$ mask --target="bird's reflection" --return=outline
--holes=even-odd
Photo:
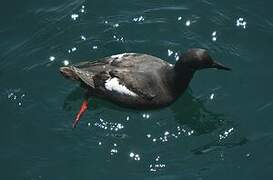
[[[174,103],[171,107],[175,115],[175,118],[180,124],[188,126],[190,128],[195,131],[195,135],[199,135],[209,133],[217,129],[222,126],[225,122],[225,118],[224,114],[219,113],[208,110],[205,106],[205,102],[204,102],[200,99],[195,98],[192,94],[191,90],[187,90],[181,97],[178,101]]]
[[[190,90],[188,90],[181,96],[182,97],[169,107],[178,123],[184,126],[187,126],[195,132],[195,135],[200,135],[210,133],[219,128],[225,123],[225,118],[224,114],[213,112],[209,110],[205,107],[205,103],[200,99],[195,98]],[[66,111],[70,111],[77,108],[74,102],[82,100],[85,92],[83,88],[77,87],[69,94],[67,96],[64,101],[63,108]],[[139,110],[130,109],[117,106],[110,102],[98,99],[93,99],[93,103],[100,104],[104,104],[107,108],[115,110],[119,110],[129,112],[138,112]]]
[[[78,87],[76,88],[67,95],[64,101],[63,106],[63,110],[67,111],[71,111],[73,108],[73,102],[77,101],[83,98],[84,90],[80,87]]]

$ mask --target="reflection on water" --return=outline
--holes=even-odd
[[[186,125],[195,131],[195,135],[201,135],[203,134],[210,133],[219,128],[223,125],[225,124],[225,118],[224,114],[218,113],[208,110],[207,109],[201,99],[196,99],[198,98],[193,97],[189,91],[186,91],[182,96],[171,108],[175,113],[176,119],[180,124]]]
[[[266,7],[260,1],[246,2],[236,1],[231,2],[201,1],[163,1],[157,2],[137,1],[92,1],[78,0],[37,2],[33,0],[27,1],[16,0],[1,6],[4,16],[0,30],[1,46],[0,58],[0,69],[1,139],[0,165],[3,179],[50,179],[54,178],[77,179],[135,179],[251,179],[248,172],[254,172],[261,175],[263,179],[270,179],[264,174],[271,174],[272,130],[271,116],[272,112],[272,85],[270,84],[272,75],[271,46],[273,23],[269,3]],[[192,89],[184,93],[179,100],[169,107],[153,111],[139,111],[123,108],[101,99],[91,99],[89,111],[85,113],[77,129],[72,129],[71,124],[83,98],[84,90],[77,85],[62,78],[58,72],[59,66],[72,64],[88,59],[94,60],[102,57],[124,52],[132,52],[147,53],[160,57],[173,64],[185,50],[192,47],[207,48],[217,59],[234,67],[234,71],[228,74],[210,71],[196,77],[191,85]],[[216,86],[220,86],[222,94],[210,90]],[[206,94],[201,97],[194,94]],[[225,172],[232,172],[224,177]],[[97,106],[93,107],[94,101]]]
[[[191,135],[193,131],[196,136],[204,134],[210,133],[218,129],[225,124],[225,118],[224,114],[213,112],[206,109],[204,101],[202,103],[202,99],[198,99],[192,96],[190,91],[187,91],[181,96],[182,97],[169,107],[173,112],[174,117],[177,122],[183,126],[187,126],[190,130],[189,133]],[[84,95],[84,89],[78,87],[69,93],[66,97],[63,104],[63,109],[66,111],[71,111],[73,106],[73,110],[77,109],[75,102],[78,102],[82,100]],[[143,111],[142,118],[146,119],[150,119],[150,114],[153,114],[153,111],[148,113],[144,113],[147,111]],[[122,110],[123,109],[109,102],[110,103],[106,103],[111,106],[111,109]],[[97,105],[97,99],[91,98],[90,102]],[[211,94],[210,98],[212,99],[214,94]],[[173,133],[172,136],[177,137]],[[181,128],[178,126],[178,131]],[[129,116],[127,118],[129,121]]]
[[[225,142],[218,141],[212,142],[197,148],[192,150],[193,153],[199,155],[211,152],[212,151],[219,150],[223,151],[226,148],[232,148],[237,146],[241,146],[247,143],[248,141],[248,139],[243,137],[244,138],[233,139],[233,141],[231,142]]]

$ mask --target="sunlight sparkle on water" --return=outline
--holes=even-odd
[[[189,20],[187,20],[185,24],[186,26],[190,26],[191,25],[191,21]]]
[[[166,164],[161,162],[160,161],[160,156],[157,156],[154,161],[154,163],[150,164],[149,167],[150,172],[155,172],[159,170],[161,170],[166,167]]]
[[[112,26],[116,28],[120,26],[118,23],[117,23]]]
[[[51,62],[55,60],[55,57],[54,56],[50,56],[49,59]]]
[[[168,49],[168,56],[171,56],[174,52],[172,50]]]
[[[136,153],[132,152],[130,152],[129,155],[129,157],[137,161],[141,160],[140,159],[140,155]]]
[[[142,117],[148,119],[150,118],[150,115],[148,114],[144,114],[146,113],[142,114]]]
[[[214,41],[214,43],[217,39],[216,35],[217,33],[218,32],[214,31],[212,33],[212,41]]]
[[[139,22],[144,21],[144,17],[142,16],[138,17],[133,18],[134,23],[135,22]]]
[[[176,61],[178,61],[180,57],[179,56],[177,52],[174,54],[174,56]]]
[[[173,50],[169,49],[168,48],[167,53],[170,58],[173,54],[174,59],[177,61],[178,61],[180,57],[179,58],[178,52],[174,52]]]
[[[78,20],[76,19],[80,16],[77,14],[72,14],[71,16],[72,20],[75,20],[73,21]]]
[[[118,152],[118,150],[116,149],[111,149],[110,152],[111,155],[117,154]]]
[[[233,127],[227,130],[223,132],[225,133],[219,134],[219,140],[221,140],[227,138],[229,135],[230,134],[234,131],[234,128]]]
[[[86,12],[85,11],[85,7],[86,6],[82,5],[80,11],[82,13]]]
[[[26,95],[24,94],[26,93],[21,93],[21,90],[19,89],[12,89],[8,91],[7,94],[8,99],[12,102],[16,104],[20,107],[23,105],[23,101],[24,101]]]
[[[236,22],[236,26],[239,27],[241,26],[242,27],[245,29],[246,29],[246,24],[248,23],[244,20],[245,19],[241,17],[237,19]]]
[[[78,49],[76,47],[72,47],[72,48],[68,50],[68,53],[71,53],[76,51]]]
[[[63,63],[63,65],[67,66],[68,64],[69,66],[69,61],[68,60],[64,60]]]
[[[210,96],[210,100],[213,100],[214,98],[214,94],[213,92]]]
[[[81,34],[81,39],[84,40],[86,40],[86,37],[82,35]]]
[[[99,121],[101,122],[97,122],[94,124],[95,126],[105,130],[116,131],[118,131],[124,128],[124,126],[120,123],[116,123],[108,122],[100,118]]]
[[[212,32],[212,36],[216,36],[216,33],[218,32],[214,31]]]

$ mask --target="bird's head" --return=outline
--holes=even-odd
[[[197,70],[205,69],[209,68],[213,68],[221,70],[226,70],[230,71],[232,69],[216,61],[214,61],[205,49],[193,48],[195,49],[190,49],[182,55],[175,65],[175,70],[179,72],[179,71],[183,71],[188,70],[194,72]]]

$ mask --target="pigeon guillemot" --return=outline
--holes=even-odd
[[[147,54],[129,53],[118,54],[103,58],[97,61],[89,61],[69,66],[61,67],[60,72],[66,77],[70,79],[80,81],[83,86],[87,88],[87,95],[73,124],[73,127],[75,127],[84,111],[88,108],[88,98],[93,96],[103,98],[124,106],[141,109],[151,109],[163,107],[168,105],[175,101],[185,90],[188,86],[195,72],[198,70],[209,68],[214,68],[224,70],[231,70],[231,69],[213,60],[206,50],[195,48],[194,49],[190,49],[182,55],[175,65],[173,65],[159,58]]]

